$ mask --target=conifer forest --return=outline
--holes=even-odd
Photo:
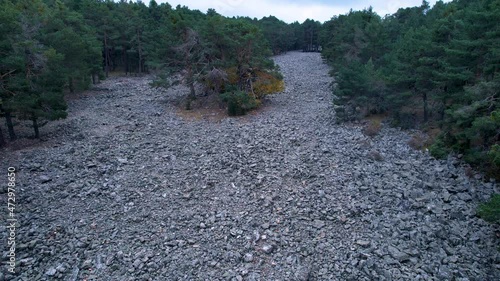
[[[166,1],[88,0],[0,0],[0,175],[0,235],[2,255],[0,280],[300,280],[500,280],[500,4],[500,0],[478,0],[422,1],[419,6],[397,8],[393,14],[380,15],[371,7],[333,15],[324,22],[313,19],[289,22],[271,15],[260,18],[228,15],[213,8],[203,11]]]

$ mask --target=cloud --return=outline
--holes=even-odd
[[[219,13],[226,16],[247,16],[253,18],[261,18],[265,16],[273,15],[282,20],[289,23],[296,21],[302,22],[308,18],[314,19],[323,22],[328,20],[334,16],[347,13],[350,9],[359,10],[372,6],[375,12],[382,16],[396,12],[398,8],[403,7],[419,6],[423,2],[420,0],[366,0],[336,1],[318,0],[314,1],[296,0],[255,0],[251,1],[239,0],[170,0],[172,1],[157,0],[159,3],[164,2],[168,2],[174,7],[178,5],[185,5],[192,9],[197,9],[205,13],[209,8],[213,8]],[[436,1],[429,1],[432,5]]]

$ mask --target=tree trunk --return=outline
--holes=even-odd
[[[241,63],[238,63],[237,69],[238,81],[238,89],[241,91],[245,90],[244,89],[243,81],[244,79],[243,75],[243,71]]]
[[[128,61],[126,49],[126,46],[122,46],[122,60],[124,67],[125,75],[128,75],[129,70],[128,69]]]
[[[196,97],[194,82],[194,75],[192,70],[190,66],[188,70],[188,75],[187,80],[189,85],[190,91],[190,97],[193,101]]]
[[[313,28],[311,28],[310,41],[310,47],[311,49],[308,51],[312,51],[314,50],[310,50],[313,49],[313,32],[314,34]]]
[[[187,74],[186,78],[188,87],[189,85],[190,92],[186,102],[186,109],[189,110],[191,109],[191,104],[196,98],[196,94],[194,84],[194,76],[193,72],[192,67],[189,63],[189,55],[186,55],[185,60],[186,58],[187,66]]]
[[[439,110],[439,115],[440,121],[443,121],[445,116],[445,113],[446,105],[445,101],[442,101],[441,106],[441,108]]]
[[[11,111],[5,111],[4,113],[6,121],[6,123],[8,130],[10,140],[13,141],[17,139],[17,137],[14,130],[14,126],[12,120],[12,116],[10,112]]]
[[[72,95],[74,92],[74,81],[72,77],[69,77],[69,90]]]
[[[104,47],[105,65],[105,73],[106,79],[109,75],[109,49],[107,43],[107,34],[105,31],[104,36]]]
[[[96,74],[94,73],[92,73],[92,81],[93,85],[97,84],[96,78]]]
[[[0,126],[0,148],[5,146],[6,144],[5,139],[3,135],[3,132]]]
[[[192,102],[196,99],[196,95],[195,90],[194,83],[190,82],[192,83],[189,83],[190,93],[186,101],[186,105],[185,109],[187,110],[191,110],[192,108]]]
[[[141,34],[139,30],[137,30],[137,34],[138,48],[139,62],[139,66],[138,71],[139,69],[139,74],[142,74],[142,62],[143,60],[142,55],[142,51],[141,38],[140,36]]]
[[[39,134],[39,129],[37,119],[34,115],[32,118],[34,131],[35,135],[35,138],[38,139],[39,139],[40,135]]]
[[[190,88],[190,97],[192,100],[196,99],[196,95],[195,90],[194,82],[192,81],[189,86]]]
[[[424,117],[424,123],[428,122],[428,107],[427,94],[428,93],[424,92],[422,98],[423,96],[423,101]]]

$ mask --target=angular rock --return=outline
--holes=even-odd
[[[388,251],[391,256],[392,257],[396,260],[400,262],[404,262],[409,260],[410,256],[406,253],[401,251],[395,247],[393,246],[388,246]]]

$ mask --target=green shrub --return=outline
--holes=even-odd
[[[487,153],[479,148],[471,148],[473,149],[469,149],[464,152],[464,160],[468,163],[474,166],[481,167],[485,168],[488,164]]]
[[[234,92],[228,92],[221,94],[221,98],[227,105],[228,115],[233,116],[245,115],[249,111],[257,107],[259,102],[251,95],[245,92],[241,91],[236,91]]]
[[[446,158],[451,151],[450,150],[445,144],[442,138],[437,138],[433,144],[429,147],[429,151],[432,156],[438,159],[442,159]]]
[[[496,166],[499,167],[500,167],[500,145],[498,144],[494,144],[490,149],[488,153],[491,163]]]
[[[490,200],[480,205],[477,212],[480,217],[489,222],[499,223],[500,221],[500,194],[494,194]]]

